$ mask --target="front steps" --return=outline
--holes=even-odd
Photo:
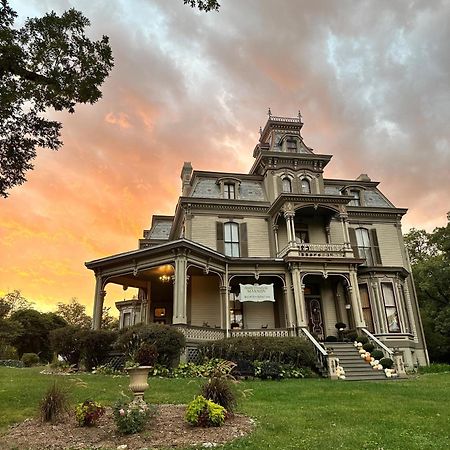
[[[329,342],[323,343],[327,349],[332,349],[334,353],[339,360],[339,365],[342,366],[345,372],[345,379],[352,381],[388,380],[383,371],[373,370],[371,365],[360,357],[358,350],[354,347],[353,343]]]

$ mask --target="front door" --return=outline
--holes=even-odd
[[[308,323],[309,331],[317,335],[320,340],[324,340],[324,334],[323,321],[320,297],[314,297],[306,297],[306,300],[308,312]]]

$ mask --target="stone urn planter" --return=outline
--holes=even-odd
[[[145,391],[147,390],[149,386],[147,381],[149,372],[152,367],[150,366],[137,366],[139,367],[129,368],[126,369],[128,373],[130,378],[129,387],[133,393],[134,397],[134,401],[143,401]]]

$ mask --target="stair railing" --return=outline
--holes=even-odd
[[[384,344],[376,337],[365,328],[361,328],[362,332],[366,334],[371,341],[372,341],[378,346],[383,349],[384,352],[391,357],[394,355],[394,352]]]
[[[322,369],[327,373],[330,378],[335,379],[337,378],[336,372],[337,364],[337,358],[333,355],[329,355],[322,345],[313,337],[307,328],[301,327],[300,329],[307,338],[313,345],[315,350],[317,360]]]

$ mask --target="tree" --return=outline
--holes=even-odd
[[[101,328],[109,330],[118,330],[119,328],[119,322],[118,318],[114,317],[110,314],[110,307],[103,307],[102,313]]]
[[[67,325],[65,321],[60,317],[53,313],[41,313],[33,309],[22,309],[13,313],[10,320],[20,323],[22,327],[21,335],[14,339],[13,344],[16,347],[20,358],[25,353],[36,353],[44,361],[50,361],[52,356],[49,335],[50,331]]]
[[[63,303],[58,303],[57,307],[56,314],[61,317],[70,325],[81,328],[91,328],[92,322],[91,317],[86,314],[86,306],[81,304],[76,297],[73,297],[69,304]]]
[[[186,4],[187,4],[193,8],[197,7],[200,11],[203,11],[208,12],[214,10],[214,11],[218,11],[220,7],[219,1],[215,0],[183,0],[185,5]]]
[[[20,290],[15,290],[6,294],[2,297],[0,297],[0,318],[5,319],[11,316],[12,313],[21,309],[28,309],[32,308],[32,303],[22,296]]]
[[[421,230],[412,229],[404,238],[411,258],[413,273],[429,352],[431,361],[450,362],[450,223],[445,227],[436,228],[431,234]]]
[[[90,25],[89,20],[79,11],[71,9],[58,16],[54,11],[41,18],[28,18],[23,27],[19,29],[12,28],[17,14],[8,4],[8,0],[0,0],[0,190],[0,196],[7,197],[7,191],[25,181],[25,172],[33,168],[32,162],[36,155],[36,147],[43,147],[56,150],[63,144],[60,139],[61,123],[45,119],[42,115],[48,108],[73,113],[77,103],[95,103],[102,95],[99,88],[108,75],[113,65],[113,59],[108,37],[104,35],[99,41],[92,41],[85,36],[85,28]]]

